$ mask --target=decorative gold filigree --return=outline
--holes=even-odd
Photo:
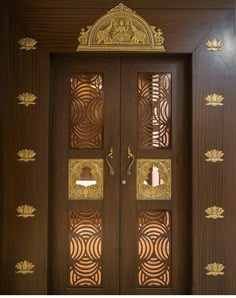
[[[33,150],[26,149],[22,149],[24,150],[21,150],[17,152],[17,156],[19,157],[18,161],[22,161],[26,162],[31,161],[35,161],[35,158],[34,158],[36,154]]]
[[[137,159],[137,180],[136,184],[137,190],[137,200],[171,200],[171,160],[165,159]],[[147,182],[150,177],[150,171],[153,171],[153,168],[158,169],[159,173],[157,173],[158,178],[160,182],[154,185],[147,184]]]
[[[209,207],[204,211],[207,213],[206,218],[213,219],[224,218],[224,215],[221,215],[224,213],[224,209],[220,207],[214,206],[210,207]]]
[[[70,159],[69,162],[69,200],[99,200],[103,199],[103,159]],[[87,180],[81,177],[84,169],[89,169],[90,176]]]
[[[209,40],[204,44],[207,46],[207,50],[210,51],[223,51],[224,42],[216,39],[212,39],[214,40]]]
[[[223,152],[219,150],[213,149],[214,150],[207,151],[205,154],[206,157],[208,157],[204,160],[209,161],[216,163],[215,162],[223,161],[224,152],[223,154]]]
[[[15,267],[17,269],[16,273],[19,274],[31,274],[35,272],[32,269],[36,266],[34,265],[30,262],[26,260],[25,260],[23,261],[22,261],[16,264]]]
[[[206,105],[211,106],[223,106],[223,102],[224,98],[222,95],[217,94],[213,93],[215,94],[207,95],[209,96],[205,97],[206,103]]]
[[[20,48],[19,49],[28,51],[31,50],[35,50],[36,48],[37,41],[35,39],[26,37],[27,38],[23,38],[18,41],[18,43],[20,46]]]
[[[22,206],[18,206],[16,210],[19,213],[15,216],[20,217],[26,218],[30,217],[34,217],[36,215],[34,214],[33,214],[36,209],[33,207],[29,205],[20,205]]]
[[[17,97],[19,101],[18,100],[18,104],[22,105],[22,104],[26,106],[27,108],[30,105],[35,105],[36,103],[35,101],[37,97],[34,94],[26,92],[27,93],[23,93],[21,94]]]
[[[164,45],[164,38],[161,29],[155,29],[155,26],[150,26],[144,19],[122,3],[107,12],[107,14],[101,17],[91,26],[87,26],[87,29],[82,29],[78,38],[79,44],[77,51],[128,51],[165,51]]]
[[[223,264],[217,263],[210,263],[212,264],[208,264],[205,268],[208,272],[206,272],[206,275],[210,275],[215,276],[220,275],[224,275],[224,272],[223,271],[225,267]]]

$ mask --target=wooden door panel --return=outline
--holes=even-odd
[[[189,262],[191,253],[190,236],[190,232],[188,221],[188,216],[191,199],[190,192],[190,158],[189,143],[191,122],[190,121],[190,112],[191,104],[187,100],[187,61],[182,58],[160,59],[153,56],[149,58],[137,57],[123,59],[121,71],[122,75],[121,88],[122,107],[121,109],[122,119],[121,140],[122,145],[121,150],[121,179],[128,181],[121,189],[121,293],[126,294],[187,294],[190,290],[188,287],[191,278]],[[139,73],[170,73],[172,77],[172,83],[171,144],[171,148],[147,148],[147,150],[138,148],[138,127],[137,80]],[[137,222],[138,222],[140,215],[145,217],[145,212],[149,212],[154,215],[159,212],[168,213],[170,229],[168,236],[170,244],[170,267],[169,275],[170,281],[165,283],[161,286],[146,286],[137,284],[138,272],[138,239],[139,235]],[[127,176],[127,164],[128,166],[127,151],[128,146],[131,148],[136,158],[141,160],[146,159],[156,160],[165,158],[171,161],[171,169],[172,191],[171,200],[136,200],[136,169],[137,163],[133,166],[131,176]],[[154,263],[154,254],[151,259]],[[142,230],[142,224],[138,226]],[[140,237],[146,237],[143,233]],[[147,236],[145,242],[149,241]],[[142,263],[140,267],[145,267]]]
[[[119,260],[117,250],[119,246],[119,199],[119,187],[118,183],[119,171],[119,131],[119,107],[120,103],[119,86],[119,59],[112,57],[107,58],[86,56],[78,57],[66,57],[58,55],[52,58],[52,74],[51,78],[53,83],[51,112],[53,118],[52,123],[52,150],[51,155],[52,159],[51,168],[51,200],[50,204],[51,210],[50,248],[51,266],[50,286],[52,293],[83,294],[110,294],[118,292],[119,280]],[[96,121],[92,118],[90,109],[94,107],[94,99],[87,89],[96,87],[87,82],[86,73],[102,73],[104,90],[102,94],[104,98],[103,111],[104,126],[103,133],[103,144],[99,144],[99,148],[71,148],[70,135],[71,131],[69,126],[71,113],[70,108],[70,85],[72,76],[78,76],[79,73],[84,75],[81,80],[85,80],[79,90],[81,98],[87,94],[84,102],[76,103],[87,105],[87,109],[82,116],[88,117],[91,122],[79,122],[81,126],[90,126]],[[91,161],[103,160],[103,197],[97,200],[68,200],[68,174],[68,160],[75,162],[86,160],[85,164],[87,168],[91,166]],[[110,177],[105,161],[105,157],[108,153],[113,145],[114,157],[111,162],[114,169],[115,175]],[[68,257],[69,243],[71,243],[71,258]],[[89,138],[81,146],[89,146]],[[96,271],[93,275],[89,276],[92,267]],[[92,105],[88,104],[91,95]],[[94,147],[94,143],[91,138],[92,147]],[[80,252],[81,247],[86,249]]]

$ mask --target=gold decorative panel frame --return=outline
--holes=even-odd
[[[137,169],[136,167],[137,175],[136,187],[137,193],[137,200],[171,200],[171,159],[138,159],[137,162]],[[158,185],[152,186],[145,182],[149,179],[150,171],[149,170],[154,167],[158,168],[159,172],[157,175],[159,175],[161,183]]]
[[[144,19],[122,3],[121,3],[114,8],[108,11],[107,14],[101,17],[91,26],[87,26],[87,29],[82,29],[78,38],[79,44],[77,51],[142,51],[154,51],[161,52],[165,51],[164,44],[164,38],[161,29],[156,30],[154,26],[149,25]]]
[[[69,191],[69,200],[99,200],[103,199],[103,171],[104,165],[103,159],[69,159],[69,179],[68,183]],[[81,174],[85,168],[90,170],[91,180],[85,180],[88,185],[84,186],[82,182],[78,184],[78,181],[83,181],[84,178],[81,178]]]

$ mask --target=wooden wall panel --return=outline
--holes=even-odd
[[[4,70],[6,74],[1,81],[2,115],[2,130],[4,142],[0,152],[3,161],[2,182],[3,189],[2,194],[4,199],[1,203],[2,210],[1,259],[1,283],[0,293],[11,294],[45,294],[47,290],[47,260],[48,216],[48,186],[49,87],[49,64],[50,52],[67,52],[74,53],[77,46],[77,38],[82,27],[93,24],[95,20],[118,3],[114,1],[86,1],[65,0],[45,1],[17,0],[15,22],[10,22],[5,10],[1,10],[3,23],[2,32],[10,37],[4,45]],[[195,1],[182,0],[132,1],[128,0],[125,4],[135,10],[151,24],[162,27],[166,40],[167,53],[193,53],[193,212],[193,294],[236,294],[235,276],[236,260],[234,252],[236,246],[235,217],[236,206],[234,196],[236,192],[235,177],[236,179],[235,158],[236,138],[234,85],[236,80],[235,47],[232,42],[234,10],[234,0],[221,0]],[[204,152],[217,146],[225,152],[225,161],[221,164],[209,164],[204,161]],[[39,42],[37,51],[22,52],[17,49],[17,39],[26,36],[36,38]],[[204,210],[211,205],[221,205],[225,210],[225,219],[218,221],[206,221]],[[36,209],[35,218],[25,220],[16,218],[15,208],[22,203],[32,204]],[[206,107],[203,98],[211,92],[222,92],[225,96],[225,107]],[[37,105],[28,107],[18,106],[16,98],[18,94],[30,90],[38,96]],[[222,262],[226,267],[224,276],[214,278],[205,275],[205,266],[213,261]],[[211,37],[222,38],[225,42],[226,51],[213,53],[206,51],[204,41]],[[24,148],[35,149],[37,154],[35,162],[28,164],[17,163],[16,151]],[[19,261],[27,259],[35,264],[35,273],[31,275],[16,275],[14,265]]]
[[[131,7],[134,6],[134,8],[154,8],[158,9],[162,8],[173,9],[184,9],[188,8],[195,9],[199,9],[216,8],[220,9],[227,8],[234,8],[235,4],[234,0],[224,0],[226,1],[218,0],[206,0],[208,1],[201,0],[197,1],[181,0],[151,0],[147,1],[139,0],[134,1],[130,0],[126,0],[124,4]],[[89,0],[91,1],[83,0],[78,1],[76,0],[66,0],[68,1],[61,0],[53,1],[43,0],[37,1],[25,0],[17,1],[17,8],[23,11],[28,6],[31,10],[50,9],[58,11],[59,10],[63,10],[69,8],[77,9],[80,8],[90,8],[94,9],[98,8],[104,8],[109,9],[115,6],[120,3],[120,1],[112,0],[103,0],[98,2],[97,0]]]
[[[193,265],[193,294],[235,294],[236,290],[235,277],[236,259],[233,252],[236,246],[236,234],[232,228],[236,223],[234,215],[236,208],[234,197],[235,189],[236,170],[234,164],[234,156],[236,135],[233,133],[236,128],[233,113],[235,110],[235,98],[233,87],[236,77],[235,59],[233,55],[235,48],[233,29],[229,23],[222,23],[219,29],[210,35],[209,39],[216,38],[225,42],[224,50],[220,52],[216,52],[206,51],[206,46],[203,44],[196,50],[193,56]],[[211,220],[205,218],[205,209],[211,206],[217,206],[222,207],[225,211],[225,215],[224,219]],[[213,93],[222,94],[225,99],[224,106],[220,106],[214,107],[205,105],[204,97]],[[222,263],[225,267],[225,274],[220,276],[207,276],[205,267],[210,263]],[[218,149],[224,152],[224,161],[215,163],[205,161],[205,152],[212,149]]]
[[[31,10],[30,6],[26,6],[24,10],[17,11],[16,21],[21,25],[22,33],[27,36],[33,36],[38,39],[42,47],[57,48],[63,52],[75,52],[78,45],[77,39],[81,29],[93,24],[100,16],[105,14],[107,9],[99,7],[91,9],[87,9],[83,8],[70,6],[65,9],[48,9],[43,6],[38,10]],[[186,9],[182,10],[150,9],[136,9],[135,5],[131,4],[130,8],[135,10],[151,24],[163,30],[165,41],[165,45],[169,53],[192,53],[195,49],[214,29],[217,24],[232,16],[233,11],[228,9],[220,10],[213,9],[211,10],[198,10]]]

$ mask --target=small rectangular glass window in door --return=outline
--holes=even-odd
[[[171,148],[171,73],[139,73],[138,76],[138,145],[140,149],[163,148]]]
[[[103,74],[99,73],[78,73],[72,75],[70,82],[71,103],[70,110],[70,147],[75,149],[84,148],[103,148],[103,111],[104,91]]]

